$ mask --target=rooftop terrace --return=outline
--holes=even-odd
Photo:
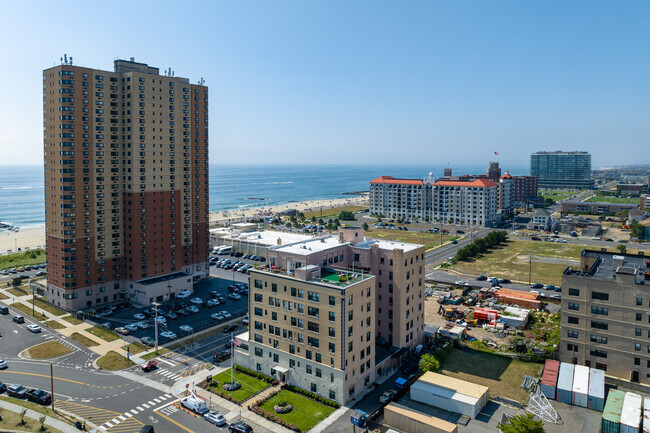
[[[644,284],[644,280],[650,280],[650,256],[645,256],[640,253],[636,255],[603,251],[587,250],[583,250],[581,257],[582,266],[591,264],[588,270],[567,268],[563,274],[585,277],[589,277],[601,280],[616,281],[617,276],[634,276],[637,284]]]

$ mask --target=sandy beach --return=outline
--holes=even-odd
[[[229,223],[245,221],[266,216],[272,216],[286,209],[295,209],[301,212],[318,210],[351,205],[368,205],[368,196],[352,196],[350,197],[327,200],[319,200],[296,202],[281,205],[242,209],[243,210],[212,212],[210,214],[210,223],[230,224]],[[23,250],[28,249],[44,248],[45,244],[45,226],[21,228],[19,232],[4,232],[0,233],[0,254],[8,252],[15,252],[19,247]]]
[[[251,219],[255,219],[267,216],[273,216],[282,211],[289,209],[295,209],[300,212],[311,211],[351,205],[357,205],[359,206],[368,205],[368,195],[356,196],[327,200],[318,200],[295,202],[282,205],[261,207],[257,208],[250,208],[238,210],[223,211],[210,213],[210,223],[218,223],[223,224],[246,221]]]
[[[44,248],[45,244],[45,227],[43,226],[35,227],[21,228],[19,232],[4,232],[0,233],[0,254],[9,251],[16,252],[17,247],[23,250],[28,249]]]

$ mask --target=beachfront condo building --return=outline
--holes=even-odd
[[[470,176],[456,177],[452,179],[442,178],[435,181],[431,175],[426,179],[397,179],[390,176],[382,176],[370,182],[369,211],[371,215],[380,215],[387,218],[420,219],[458,224],[471,224],[487,227],[491,227],[497,225],[498,194],[499,184],[488,180],[486,176],[474,177]]]
[[[248,341],[237,349],[237,362],[249,368],[275,377],[282,382],[301,387],[343,404],[363,392],[380,376],[399,364],[399,358],[422,342],[424,327],[424,246],[390,241],[364,239],[363,230],[355,227],[339,229],[338,236],[323,236],[268,248],[267,265],[264,269],[251,269],[250,279],[251,283],[249,314],[251,326],[248,335],[238,336]]]
[[[579,268],[568,268],[563,275],[562,281],[560,361],[583,365],[605,371],[610,380],[650,385],[650,316],[648,312],[650,305],[650,258],[641,251],[637,254],[611,253],[604,250],[583,250]]]
[[[49,301],[65,309],[73,310],[99,306],[119,301],[128,301],[144,305],[173,298],[179,291],[192,288],[194,282],[205,277],[208,269],[208,88],[201,84],[190,84],[188,79],[173,76],[171,72],[160,75],[159,69],[131,60],[115,60],[113,72],[72,65],[69,61],[43,71],[43,100],[46,232],[48,271],[46,293]]]
[[[591,156],[588,152],[580,151],[572,151],[570,152],[558,151],[549,152],[541,151],[531,155],[530,170],[531,175],[538,178],[539,187],[543,189],[586,189],[594,187],[594,183],[591,173]]]

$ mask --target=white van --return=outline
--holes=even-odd
[[[230,254],[232,251],[232,247],[225,246],[227,247],[223,247],[218,250],[217,254],[222,255]]]
[[[184,407],[197,413],[202,415],[209,411],[206,404],[205,400],[199,398],[194,395],[181,399],[181,403]]]

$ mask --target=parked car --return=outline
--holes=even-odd
[[[189,314],[187,310],[183,309],[180,309],[176,311],[176,313],[177,315],[183,317],[187,317]]]
[[[222,333],[227,333],[235,331],[238,327],[238,325],[233,323],[234,324],[230,324],[226,325],[222,331]]]
[[[7,387],[7,395],[13,397],[22,399],[26,398],[26,395],[28,391],[24,386],[17,384],[13,384]]]
[[[190,300],[190,302],[196,305],[201,305],[203,304],[203,300],[202,299],[197,297]]]
[[[241,421],[234,423],[229,426],[229,432],[232,433],[253,433],[253,430],[251,426],[242,421]]]
[[[531,240],[534,241],[541,241],[541,238],[533,236],[532,238],[531,236]]]
[[[487,279],[487,277],[485,276],[478,276],[474,279],[477,281],[486,281]]]
[[[108,330],[112,330],[114,329],[114,325],[112,323],[108,322],[105,322],[101,324],[101,327]]]
[[[13,321],[20,324],[25,322],[24,317],[21,315],[17,315],[12,318]]]
[[[500,279],[499,282],[499,284],[511,284],[511,280],[507,279]]]
[[[162,323],[162,324],[166,323],[166,318],[163,316],[157,316],[156,320],[158,323]]]
[[[215,313],[211,315],[211,317],[213,320],[217,320],[220,321],[224,320],[224,316],[220,313]]]
[[[43,405],[47,405],[51,403],[52,398],[50,394],[42,390],[38,389],[30,389],[26,394],[27,399],[32,402],[38,403]]]
[[[193,306],[189,306],[185,309],[189,312],[193,313],[197,313],[199,312],[199,308],[195,306],[191,305]]]
[[[8,365],[6,360],[1,360],[0,358],[0,369],[4,369],[8,368]]]
[[[249,324],[249,318],[248,314],[247,314],[242,321],[242,324],[247,325]]]
[[[184,332],[189,334],[194,332],[194,330],[191,326],[187,325],[183,325],[179,327],[180,330]]]
[[[31,324],[26,327],[30,332],[35,333],[40,333],[42,329],[41,328],[39,325],[33,324]]]
[[[139,329],[137,325],[135,324],[128,324],[123,327],[125,328],[130,332],[134,332],[138,330]]]
[[[145,316],[143,313],[137,313],[132,316],[137,320],[145,320],[146,317]]]
[[[188,290],[183,290],[177,295],[175,296],[178,298],[188,298],[191,294],[192,293]]]
[[[119,328],[115,328],[115,332],[121,335],[125,335],[125,336],[130,334],[130,331],[125,327],[117,327]]]
[[[559,239],[555,242],[560,243],[568,243],[568,241],[564,239]]]
[[[530,287],[534,289],[539,289],[543,288],[543,285],[539,283],[534,283],[533,285],[532,283]]]
[[[214,363],[215,362],[222,362],[227,359],[228,359],[232,356],[232,352],[231,351],[227,349],[228,350],[220,350],[216,352],[213,358]]]
[[[145,322],[136,322],[135,325],[140,329],[148,329],[149,325]]]
[[[147,346],[153,346],[155,345],[155,341],[152,337],[146,336],[145,336],[140,339],[140,341],[141,343]]]
[[[228,295],[228,298],[235,300],[241,300],[241,295],[240,295],[236,293],[232,293]]]
[[[161,336],[168,339],[176,339],[177,337],[177,336],[174,332],[170,331],[165,331],[160,333]]]
[[[206,306],[207,308],[211,308],[215,306],[219,305],[219,302],[220,303],[218,299],[211,299],[207,301]]]
[[[396,390],[390,390],[386,391],[381,395],[379,399],[380,403],[384,404],[389,402],[393,399],[396,394]]]
[[[227,421],[226,420],[220,413],[215,411],[216,412],[209,412],[203,415],[203,418],[207,421],[219,427],[222,427],[227,425]]]
[[[2,382],[0,382],[0,393],[2,393],[6,391],[7,389],[7,385]]]
[[[151,360],[142,365],[142,370],[146,372],[148,372],[157,368],[157,363],[155,360]]]
[[[553,285],[546,285],[542,287],[544,288],[542,289],[547,290],[555,290],[555,286]]]
[[[178,319],[178,315],[175,313],[171,311],[167,313],[166,312],[165,317],[169,319],[174,320]]]
[[[230,320],[228,319],[232,319],[232,314],[227,311],[223,311],[219,312],[225,317],[223,318]]]

